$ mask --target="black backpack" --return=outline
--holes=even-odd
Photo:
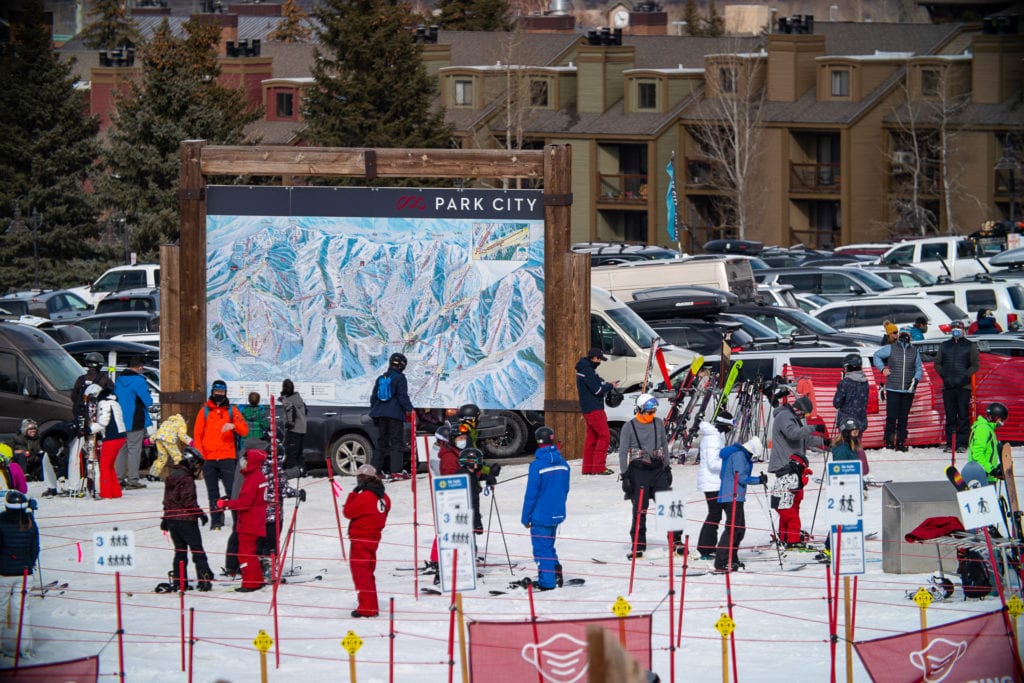
[[[966,548],[957,548],[958,571],[961,580],[965,598],[983,598],[990,594],[995,586],[989,561],[979,551]]]

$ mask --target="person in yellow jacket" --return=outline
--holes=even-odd
[[[163,479],[167,476],[163,468],[179,463],[182,456],[179,443],[189,446],[193,446],[193,441],[188,433],[187,424],[181,414],[175,414],[162,422],[153,439],[156,446],[158,455],[151,467],[149,473],[149,477]]]
[[[219,483],[223,483],[224,495],[231,496],[239,443],[248,433],[248,424],[238,407],[231,405],[227,397],[227,386],[225,381],[218,379],[213,382],[209,399],[197,415],[193,432],[195,445],[204,457],[203,476],[206,484],[211,514],[211,530],[222,529],[224,521],[224,512],[215,505],[220,497]]]

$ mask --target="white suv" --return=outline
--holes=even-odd
[[[111,292],[142,288],[152,289],[160,287],[160,264],[136,264],[115,267],[108,270],[90,285],[69,290],[84,298],[95,310],[97,303]]]
[[[951,297],[954,303],[968,313],[973,321],[981,309],[993,310],[999,323],[1003,330],[1019,329],[1024,322],[1024,287],[1019,280],[1003,280],[979,274],[973,281],[964,281],[936,284],[923,290],[930,295]]]
[[[924,316],[930,323],[925,338],[936,338],[948,335],[950,321],[960,320],[969,325],[967,314],[954,303],[951,296],[930,296],[921,293],[903,296],[882,296],[831,303],[811,312],[813,316],[838,329],[852,333],[877,334],[881,341],[884,332],[883,323],[888,320],[901,327],[911,326],[918,317]]]

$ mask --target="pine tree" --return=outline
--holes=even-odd
[[[95,200],[84,188],[99,152],[97,119],[87,117],[81,93],[75,89],[71,65],[61,61],[52,48],[50,33],[39,0],[24,4],[24,12],[12,28],[13,42],[0,51],[0,91],[4,92],[5,106],[0,108],[0,218],[0,232],[6,231],[0,243],[0,291],[32,285],[35,265],[31,227],[35,223],[40,284],[52,287],[81,284],[93,270],[81,267],[81,260],[93,257],[91,239],[98,234]],[[13,221],[16,206],[22,220]]]
[[[248,110],[243,91],[223,87],[216,82],[220,72],[216,51],[220,37],[219,27],[202,24],[193,20],[182,25],[184,37],[173,36],[165,20],[138,52],[142,65],[141,77],[132,83],[128,92],[119,96],[106,156],[109,173],[99,185],[108,206],[129,225],[132,231],[132,247],[146,259],[155,258],[159,244],[176,240],[179,233],[178,179],[180,142],[186,139],[205,139],[211,144],[241,144],[244,140],[244,127],[261,117],[261,110]]]
[[[104,50],[114,49],[126,44],[136,45],[140,40],[140,34],[132,19],[128,14],[123,0],[93,0],[89,16],[91,20],[78,35],[87,47]]]
[[[267,35],[267,39],[287,43],[306,42],[310,39],[312,32],[309,26],[309,17],[301,8],[295,0],[286,0],[282,7],[282,18],[273,32]]]
[[[709,0],[709,15],[707,21],[706,35],[713,36],[722,36],[725,32],[725,21],[723,16],[719,14],[714,0]]]
[[[440,11],[439,26],[444,29],[453,30],[501,31],[509,30],[510,25],[509,18],[510,10],[507,0],[438,0],[435,7]]]
[[[452,128],[444,122],[443,112],[431,108],[439,90],[436,81],[430,77],[421,58],[421,47],[413,41],[411,28],[405,24],[410,11],[407,4],[394,0],[324,0],[313,13],[317,22],[319,43],[312,71],[316,84],[307,97],[304,116],[308,126],[305,135],[308,140],[319,145],[345,147],[406,147],[435,148],[448,146]]]
[[[686,31],[688,35],[695,36],[705,35],[703,25],[704,21],[699,12],[697,5],[696,0],[687,0],[684,9],[683,19],[686,23]]]

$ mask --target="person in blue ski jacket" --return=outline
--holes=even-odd
[[[538,445],[534,460],[530,466],[521,519],[522,524],[530,530],[534,559],[538,567],[538,578],[534,586],[541,590],[550,590],[562,585],[562,570],[555,547],[557,528],[566,519],[566,502],[570,486],[570,470],[556,443],[553,430],[545,426],[536,429],[535,436]]]
[[[907,451],[907,422],[917,385],[923,375],[923,365],[919,352],[911,343],[911,334],[909,328],[905,327],[900,330],[896,342],[882,346],[873,354],[873,366],[881,372],[885,379],[886,405],[886,417],[884,433],[885,448],[893,448],[898,451]]]
[[[407,480],[412,476],[403,469],[405,425],[414,409],[408,393],[408,383],[404,373],[407,366],[407,359],[404,354],[395,352],[390,355],[386,372],[375,380],[372,388],[369,415],[378,429],[377,447],[373,464],[379,473],[388,473],[386,481],[398,481]],[[379,384],[384,376],[390,378],[390,397],[386,400],[381,400],[379,393]]]
[[[717,546],[714,568],[715,573],[725,573],[743,568],[743,564],[737,559],[736,552],[745,534],[744,505],[747,485],[767,485],[767,474],[763,473],[757,476],[752,476],[753,457],[761,455],[763,448],[760,438],[753,436],[747,442],[734,444],[722,449],[719,454],[722,461],[718,501],[722,504],[726,515],[726,521]]]

